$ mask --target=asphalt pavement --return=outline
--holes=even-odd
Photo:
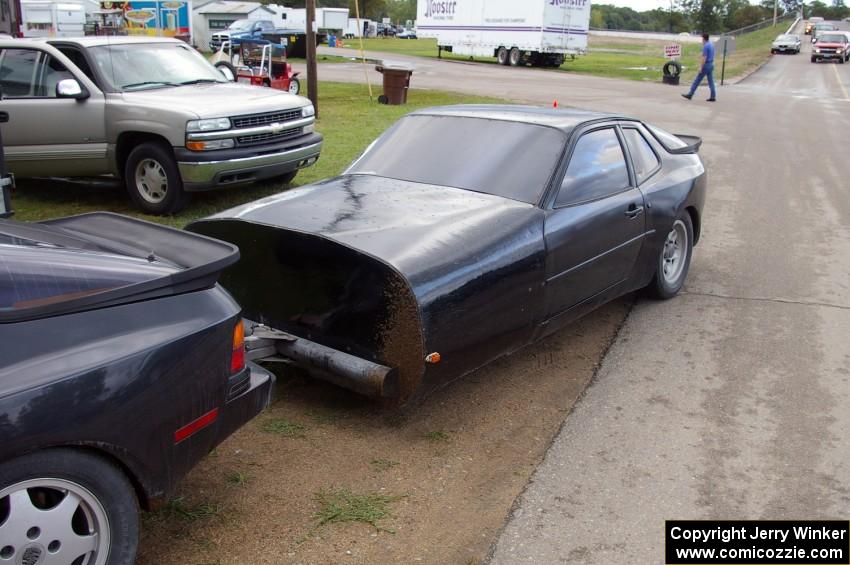
[[[516,506],[491,556],[492,563],[662,563],[664,519],[850,518],[850,266],[850,164],[847,126],[850,109],[850,64],[811,64],[807,36],[802,55],[775,55],[764,67],[737,85],[720,87],[717,103],[707,103],[708,89],[702,86],[690,103],[679,96],[687,87],[580,76],[541,70],[417,59],[413,86],[491,95],[538,104],[559,104],[632,115],[679,133],[697,134],[705,140],[701,152],[710,176],[701,242],[695,252],[685,293],[667,302],[639,300],[601,365],[595,380],[575,406]],[[362,66],[344,63],[320,66],[323,80],[364,81]]]

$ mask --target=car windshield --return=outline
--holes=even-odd
[[[253,21],[249,20],[239,20],[232,23],[228,28],[229,30],[240,31],[248,30],[252,27]]]
[[[198,53],[183,43],[127,43],[92,47],[90,51],[98,69],[111,89],[125,92],[208,82],[227,82],[222,74],[218,71]]]
[[[789,35],[780,35],[777,39],[777,41],[794,41],[796,40],[795,36]]]
[[[565,143],[566,135],[557,129],[527,123],[467,117],[416,115],[405,117],[379,138],[346,172],[353,174],[369,174],[420,183],[454,187],[499,196],[532,204],[538,202],[557,165]]]
[[[819,41],[823,43],[833,42],[836,43],[842,43],[846,41],[846,37],[844,35],[836,34],[825,34],[820,36]]]

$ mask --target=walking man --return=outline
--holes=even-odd
[[[705,77],[707,77],[710,91],[710,98],[707,99],[708,102],[716,102],[716,92],[714,79],[713,75],[715,50],[714,45],[710,42],[708,33],[703,33],[702,65],[698,74],[691,86],[690,91],[686,94],[681,95],[688,100],[691,100],[697,88]]]

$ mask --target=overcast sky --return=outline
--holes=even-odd
[[[659,8],[669,10],[670,8],[670,0],[600,0],[595,3],[604,4],[611,4],[617,6],[628,7],[638,11],[644,11]]]

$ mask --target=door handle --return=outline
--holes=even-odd
[[[625,213],[626,216],[632,219],[637,217],[644,212],[644,206],[638,206],[632,203]]]

